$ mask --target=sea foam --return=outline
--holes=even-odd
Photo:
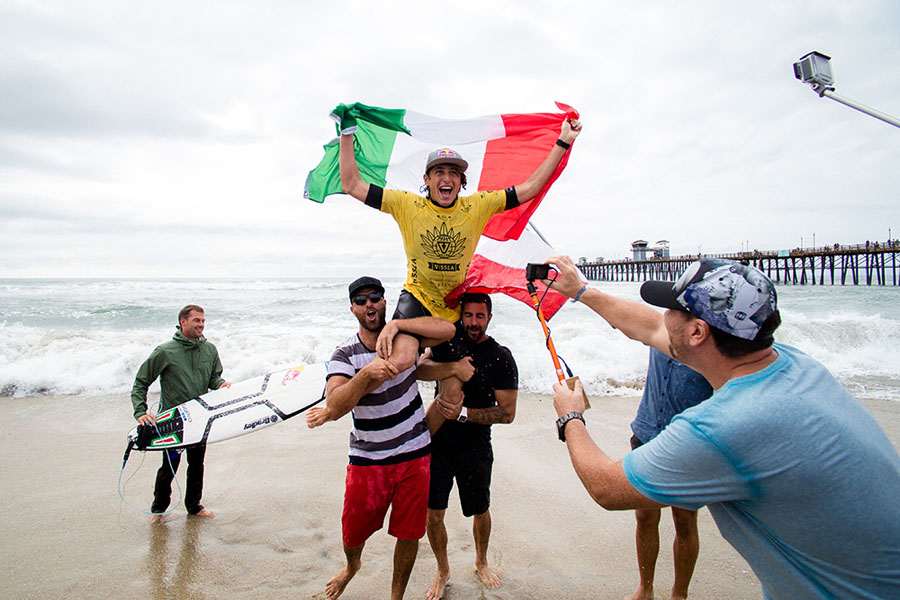
[[[22,396],[41,394],[121,394],[126,399],[138,367],[154,347],[172,337],[179,307],[190,302],[206,307],[206,336],[218,347],[228,380],[238,381],[289,366],[328,360],[335,346],[357,330],[349,308],[345,280],[0,280],[0,394]],[[777,289],[784,322],[775,339],[800,348],[823,364],[857,396],[900,400],[900,288],[809,286],[782,286]],[[568,304],[550,321],[551,335],[559,355],[592,395],[639,395],[644,383],[648,348],[625,337],[582,304]],[[511,350],[519,366],[520,389],[548,395],[557,379],[541,327],[531,307],[500,295],[494,297],[494,315],[488,333]],[[594,283],[601,289],[619,297],[639,299],[639,283]],[[394,308],[402,280],[386,280],[389,315]]]

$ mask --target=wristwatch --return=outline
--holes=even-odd
[[[565,428],[568,422],[574,419],[580,420],[585,423],[583,416],[581,412],[572,411],[572,412],[567,413],[561,417],[556,421],[556,425],[560,441],[565,442]]]
[[[467,411],[466,407],[463,406],[460,411],[460,412],[457,417],[457,421],[463,423],[467,421]]]

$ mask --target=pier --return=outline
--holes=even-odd
[[[658,280],[674,281],[684,272],[688,265],[700,258],[715,257],[741,261],[760,268],[774,283],[800,285],[862,285],[895,286],[899,285],[897,256],[900,251],[900,240],[884,242],[807,248],[798,248],[791,250],[738,252],[729,254],[703,254],[661,258],[657,257],[640,260],[627,259],[612,261],[579,261],[578,266],[587,279],[597,281],[635,281]]]

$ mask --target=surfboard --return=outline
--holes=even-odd
[[[142,450],[161,450],[181,448],[201,443],[214,443],[251,433],[281,422],[299,414],[324,400],[325,380],[328,362],[298,366],[270,373],[234,384],[229,388],[214,390],[157,415],[155,425],[139,425],[128,433],[128,447],[125,460],[132,447]]]

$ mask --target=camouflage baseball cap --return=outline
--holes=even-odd
[[[647,303],[664,308],[687,311],[696,317],[727,333],[748,340],[754,340],[767,318],[777,311],[777,301],[775,287],[769,278],[758,268],[727,259],[705,258],[691,264],[675,283],[656,281],[645,282],[640,289],[641,296]]]

